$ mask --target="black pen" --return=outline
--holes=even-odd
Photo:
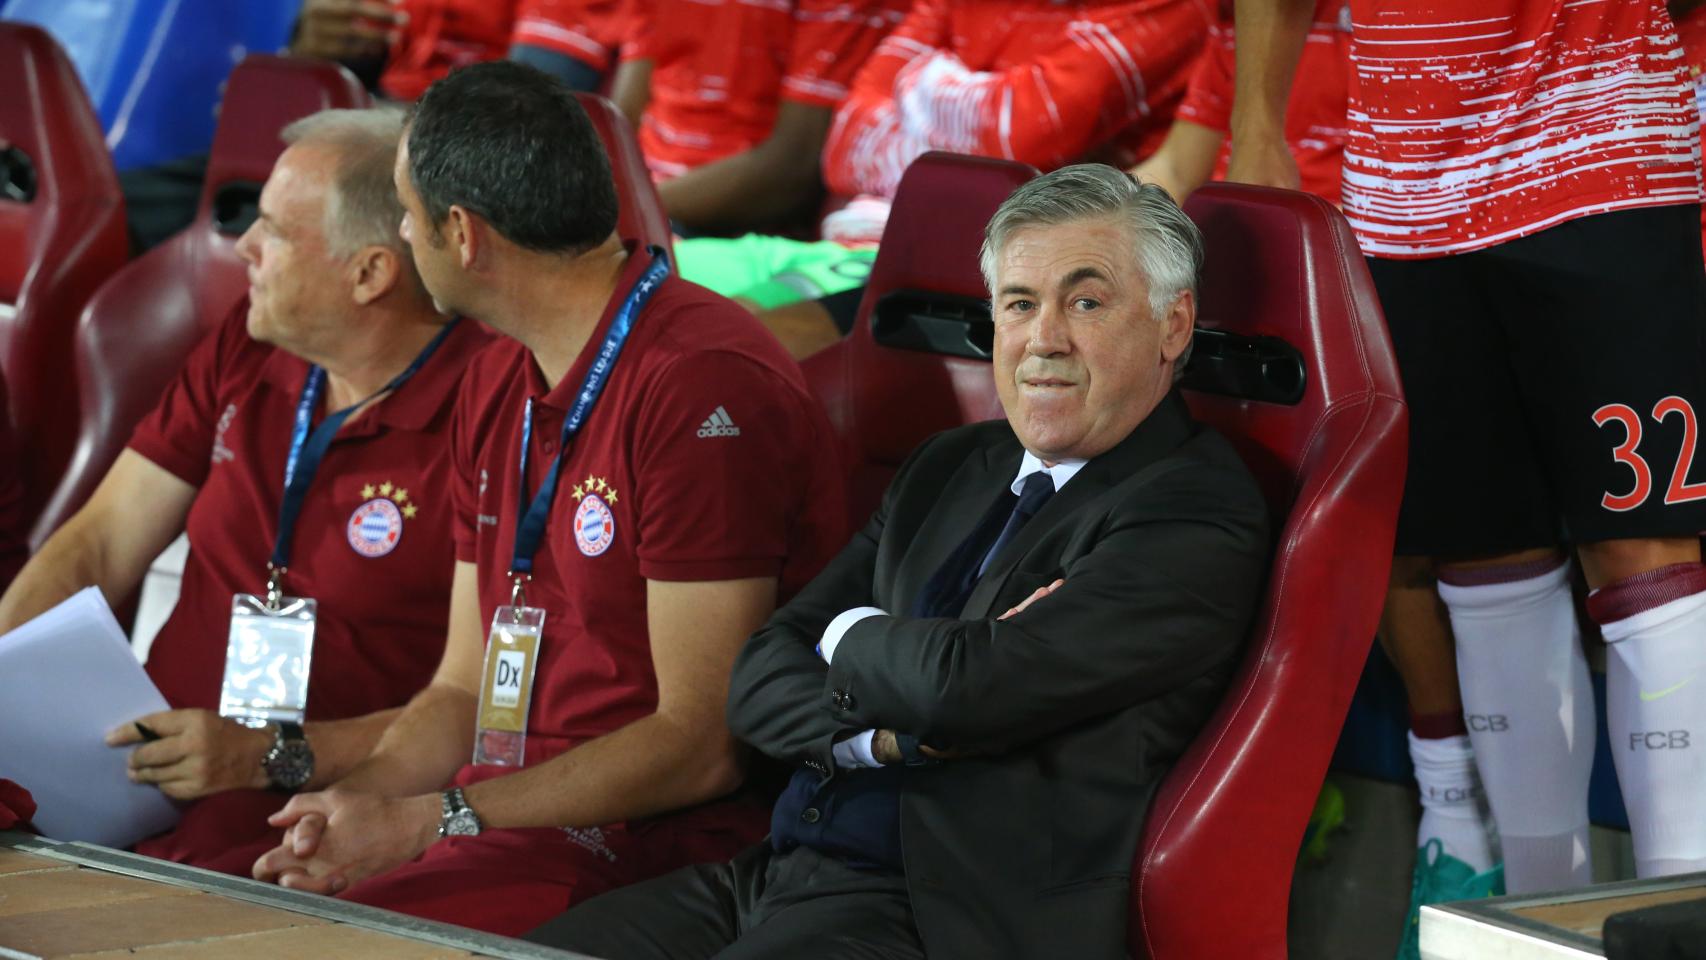
[[[133,725],[146,743],[162,739],[160,735],[139,721]]]

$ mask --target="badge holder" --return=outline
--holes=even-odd
[[[318,605],[314,599],[283,596],[279,583],[286,570],[270,565],[266,597],[238,593],[232,597],[232,614],[219,714],[256,727],[276,720],[301,724],[304,720]]]
[[[524,584],[530,577],[516,576],[510,605],[500,606],[494,613],[485,655],[473,763],[520,768],[524,763],[527,720],[545,616],[545,610],[526,606]]]

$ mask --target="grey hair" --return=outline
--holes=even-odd
[[[979,262],[986,285],[994,293],[996,261],[1014,232],[1030,226],[1049,226],[1082,220],[1116,218],[1125,222],[1131,233],[1138,264],[1148,288],[1149,307],[1157,322],[1165,318],[1179,297],[1188,291],[1195,299],[1205,251],[1201,231],[1162,187],[1138,181],[1123,171],[1104,164],[1090,163],[1066,166],[1026,182],[1001,204],[987,226]],[[1175,380],[1182,375],[1192,349],[1189,341],[1174,366]]]
[[[286,125],[280,136],[288,146],[326,146],[339,152],[340,160],[326,204],[324,228],[331,251],[337,256],[348,256],[367,246],[383,246],[399,252],[412,272],[412,260],[398,233],[404,213],[395,189],[392,175],[406,111],[393,105],[361,109],[325,109]]]

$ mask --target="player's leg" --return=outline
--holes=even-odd
[[[1487,326],[1459,271],[1451,263],[1369,261],[1397,353],[1409,408],[1409,458],[1397,532],[1396,555],[1381,624],[1380,639],[1403,679],[1411,711],[1410,751],[1422,804],[1409,914],[1398,955],[1401,960],[1417,957],[1420,906],[1470,896],[1470,890],[1496,882],[1474,747],[1464,725],[1457,679],[1459,666],[1451,628],[1438,597],[1432,557],[1445,544],[1457,544],[1477,533],[1476,519],[1451,510],[1453,463],[1481,458],[1485,449],[1499,449],[1498,438],[1457,429],[1462,379],[1494,395],[1482,402],[1498,402],[1502,379],[1476,376],[1448,358],[1459,341],[1471,342],[1470,357],[1496,356],[1498,343],[1487,338]]]
[[[1498,823],[1508,892],[1517,893],[1584,885],[1592,881],[1588,842],[1587,790],[1594,748],[1594,703],[1571,589],[1568,559],[1554,548],[1538,549],[1440,565],[1440,595],[1449,608],[1458,643],[1461,688],[1469,727],[1489,799]]]
[[[1638,872],[1645,876],[1706,869],[1706,755],[1697,740],[1706,733],[1706,699],[1696,687],[1706,681],[1706,569],[1700,562],[1698,533],[1706,528],[1706,482],[1694,464],[1699,412],[1706,408],[1706,276],[1702,268],[1698,206],[1687,205],[1606,214],[1584,218],[1507,246],[1505,270],[1525,277],[1525,291],[1536,309],[1534,342],[1523,364],[1556,466],[1558,497],[1590,587],[1589,609],[1608,643],[1608,718],[1613,752],[1631,823]]]
[[[1568,588],[1554,558],[1559,557],[1555,515],[1509,359],[1509,341],[1471,255],[1422,261],[1370,261],[1400,364],[1410,411],[1411,454],[1399,532],[1399,553],[1455,560],[1439,564],[1439,595],[1449,611],[1463,708],[1480,778],[1500,833],[1508,883],[1514,889],[1566,886],[1586,880],[1586,779],[1591,766],[1591,693],[1570,613]],[[1464,557],[1483,570],[1466,579]]]
[[[1486,808],[1465,721],[1459,692],[1454,640],[1445,608],[1438,597],[1432,562],[1426,558],[1396,557],[1378,633],[1383,649],[1403,680],[1409,707],[1408,744],[1422,809],[1417,835],[1418,850],[1438,839],[1443,853],[1462,861],[1478,874],[1494,866]]]

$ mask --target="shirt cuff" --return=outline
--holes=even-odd
[[[872,754],[872,747],[875,730],[870,729],[834,745],[832,751],[836,766],[842,769],[853,769],[883,766]]]
[[[847,610],[835,617],[825,629],[818,647],[819,654],[826,663],[832,663],[834,652],[848,630],[860,621],[875,616],[885,616],[887,611],[871,606],[863,606]]]

